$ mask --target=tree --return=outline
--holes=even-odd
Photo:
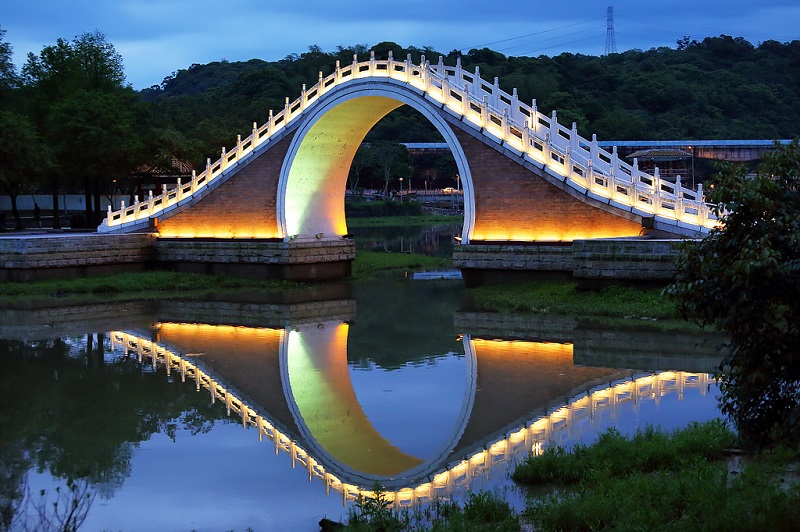
[[[34,127],[26,117],[9,111],[0,111],[0,189],[10,197],[12,210],[15,221],[15,226],[18,231],[23,228],[20,214],[17,207],[17,198],[20,194],[31,191],[37,184],[42,182],[43,177],[50,165],[50,158],[48,150],[41,141]]]
[[[678,278],[668,291],[676,297],[681,314],[704,325],[713,325],[729,336],[718,376],[721,389],[721,409],[735,424],[743,440],[753,446],[760,447],[780,443],[800,444],[800,145],[796,139],[788,146],[779,147],[762,162],[755,177],[746,176],[743,167],[726,166],[714,180],[709,197],[720,217],[721,225],[702,241],[685,246],[678,263]]]
[[[45,46],[37,57],[30,53],[22,70],[24,83],[33,96],[37,126],[53,149],[59,170],[51,175],[55,207],[62,178],[69,177],[83,184],[87,195],[86,220],[92,224],[98,222],[101,178],[116,176],[131,169],[130,158],[142,155],[133,150],[141,145],[140,131],[132,127],[139,95],[124,85],[125,81],[122,59],[100,31],[78,35],[71,43],[59,38],[54,46]],[[94,202],[90,201],[89,193],[94,195]],[[58,221],[58,213],[54,211],[54,219]]]
[[[16,70],[12,60],[12,49],[11,45],[3,40],[7,32],[0,27],[0,96],[4,94],[10,89],[14,88],[18,81]]]
[[[390,182],[394,179],[407,177],[410,173],[408,152],[405,146],[398,143],[387,141],[378,141],[371,144],[369,149],[370,155],[375,164],[380,168],[384,184],[383,196],[387,198]]]

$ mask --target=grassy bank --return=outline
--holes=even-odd
[[[458,225],[463,223],[463,215],[445,215],[419,214],[421,215],[397,216],[391,216],[360,218],[348,218],[347,221],[348,228],[371,227],[401,227],[430,225],[449,224]]]
[[[351,512],[344,530],[520,530],[522,525],[535,530],[795,530],[800,518],[800,484],[797,479],[798,452],[782,451],[743,457],[735,451],[736,437],[719,419],[669,433],[649,428],[629,438],[612,429],[602,434],[593,446],[580,445],[569,451],[557,446],[548,448],[540,457],[531,456],[515,468],[514,478],[518,483],[543,485],[546,495],[530,496],[527,508],[517,515],[499,495],[488,493],[471,493],[462,505],[449,501],[438,500],[421,510],[394,512],[377,486],[374,498],[361,498]]]
[[[718,420],[702,424],[696,424],[670,434],[651,429],[640,432],[629,439],[610,429],[592,447],[577,446],[569,452],[559,447],[548,448],[542,456],[529,458],[517,467],[512,478],[522,483],[548,485],[554,488],[548,495],[532,500],[522,517],[542,530],[630,529],[703,530],[792,530],[800,520],[800,484],[784,482],[787,472],[795,471],[798,454],[791,452],[764,454],[742,459],[730,459],[730,449],[735,443],[735,435]]]
[[[425,255],[409,253],[398,253],[363,251],[358,251],[352,265],[352,278],[359,279],[382,275],[389,271],[418,270],[431,270],[450,268],[453,262],[450,257],[433,257]]]
[[[467,291],[476,309],[506,313],[549,313],[563,315],[586,315],[623,318],[628,317],[659,319],[677,319],[678,316],[674,302],[662,294],[661,288],[644,288],[632,285],[611,285],[595,290],[582,290],[579,284],[573,281],[560,281],[538,280],[483,286]]]
[[[228,276],[179,273],[167,271],[141,272],[125,273],[60,280],[47,280],[21,283],[13,282],[0,283],[0,301],[18,300],[23,297],[30,301],[43,300],[55,298],[71,298],[83,301],[124,299],[161,299],[178,295],[183,298],[200,297],[210,293],[218,293],[246,288],[273,291],[295,289],[301,286],[295,283],[275,280],[262,280]]]

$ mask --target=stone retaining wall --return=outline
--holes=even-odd
[[[680,239],[619,238],[615,239],[601,239],[579,240],[569,243],[516,244],[512,243],[475,243],[454,246],[453,265],[461,269],[466,283],[472,286],[497,280],[505,280],[548,273],[565,275],[576,279],[597,280],[669,281],[675,278]]]
[[[105,235],[93,233],[89,234],[51,234],[1,237],[0,243],[0,281],[25,281],[39,279],[76,277],[97,274],[142,270],[155,259],[154,234],[144,234]]]
[[[348,239],[302,241],[275,241],[243,239],[158,239],[155,245],[157,252],[157,261],[162,266],[180,271],[207,273],[232,274],[259,277],[295,280],[325,280],[350,276],[351,263],[355,256],[355,242]]]

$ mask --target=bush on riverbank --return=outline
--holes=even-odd
[[[751,457],[741,471],[737,471],[736,463],[725,459],[727,450],[735,441],[735,435],[719,420],[701,424],[694,424],[670,435],[649,429],[629,439],[612,430],[606,432],[592,447],[580,446],[569,452],[557,447],[549,449],[541,457],[530,457],[518,467],[514,474],[515,480],[531,483],[573,484],[572,489],[561,488],[531,502],[522,517],[542,530],[629,529],[649,529],[780,530],[793,528],[800,519],[800,483],[783,484],[783,474],[796,468],[797,454],[792,452],[773,460],[768,454]]]

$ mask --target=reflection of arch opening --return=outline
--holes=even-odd
[[[433,104],[419,95],[415,89],[397,84],[382,83],[381,87],[369,82],[356,82],[333,89],[323,106],[315,108],[296,133],[282,166],[278,185],[277,214],[282,238],[323,236],[328,237],[345,235],[347,231],[344,213],[344,198],[348,173],[357,149],[371,128],[388,113],[404,104],[411,106],[430,121],[442,136],[452,151],[462,183],[464,195],[464,220],[462,240],[468,243],[474,226],[474,197],[472,179],[466,157],[452,129],[436,111]]]
[[[326,468],[334,465],[338,473],[367,484],[379,480],[383,485],[390,486],[397,480],[419,477],[440,467],[458,443],[469,420],[476,391],[476,378],[474,353],[467,353],[464,358],[465,375],[460,407],[455,419],[446,419],[443,424],[452,427],[452,433],[438,443],[439,447],[423,458],[405,453],[377,431],[370,421],[359,403],[350,379],[347,360],[347,343],[348,325],[340,323],[328,323],[319,325],[295,327],[287,334],[281,347],[280,360],[281,379],[286,400],[303,439],[317,458],[328,457]]]

